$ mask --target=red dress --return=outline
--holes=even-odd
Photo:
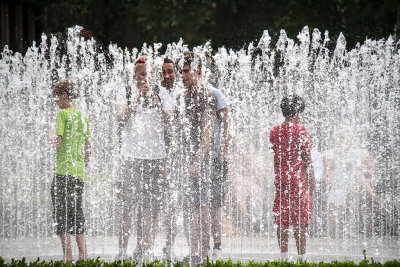
[[[270,140],[274,153],[274,160],[275,180],[274,182],[276,189],[273,211],[275,218],[274,223],[278,225],[308,225],[312,211],[312,202],[311,193],[309,189],[305,167],[301,156],[302,152],[310,152],[311,148],[310,139],[309,135],[304,127],[296,124],[283,124],[274,127],[270,133]]]

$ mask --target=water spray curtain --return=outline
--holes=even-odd
[[[274,44],[266,31],[258,43],[238,51],[221,48],[213,52],[208,43],[192,48],[203,60],[203,79],[218,88],[228,97],[232,116],[232,142],[230,150],[231,164],[229,196],[224,211],[228,234],[244,233],[248,235],[274,235],[272,208],[275,189],[273,185],[273,157],[267,135],[272,127],[284,121],[279,106],[282,96],[295,93],[304,97],[307,107],[301,119],[312,137],[312,146],[323,154],[333,148],[335,126],[347,125],[353,145],[368,152],[373,161],[376,170],[370,181],[376,193],[389,200],[384,206],[378,207],[386,216],[372,225],[379,235],[398,234],[399,218],[391,212],[399,207],[400,135],[400,59],[398,47],[391,36],[385,40],[368,40],[347,51],[345,37],[341,35],[337,40],[329,40],[328,34],[323,35],[317,29],[311,33],[306,26],[295,40],[289,39],[283,30]],[[76,105],[90,118],[92,135],[92,158],[88,168],[84,200],[88,235],[113,235],[117,234],[115,181],[117,180],[119,152],[115,106],[116,93],[120,88],[134,83],[134,61],[140,55],[146,55],[154,61],[154,74],[160,71],[163,56],[176,60],[188,47],[182,42],[162,45],[167,49],[161,54],[160,44],[144,45],[141,50],[127,50],[113,44],[102,48],[93,40],[85,40],[79,36],[80,27],[69,28],[67,40],[61,40],[43,35],[41,44],[31,46],[25,54],[13,53],[5,48],[1,54],[0,69],[0,237],[46,236],[55,233],[51,214],[50,185],[53,174],[54,152],[47,143],[46,130],[53,126],[57,109],[51,96],[51,88],[58,80],[68,77],[79,86],[80,97]],[[158,84],[160,78],[157,73],[152,81]],[[362,217],[355,227],[363,228]],[[323,231],[322,222],[320,230],[317,225],[313,232]],[[336,47],[330,49],[330,42],[336,42]]]

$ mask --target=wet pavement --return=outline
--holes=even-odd
[[[337,239],[327,238],[309,238],[307,246],[307,260],[314,262],[344,261],[349,260],[358,262],[364,259],[364,249],[367,259],[381,262],[396,259],[400,259],[400,241],[398,237],[376,237],[372,238],[362,237],[356,238]],[[223,237],[222,248],[222,259],[245,262],[252,260],[253,261],[261,262],[272,260],[278,260],[280,255],[276,239],[272,236],[232,237]],[[0,239],[0,255],[8,262],[11,258],[20,259],[24,257],[29,261],[35,261],[38,257],[42,260],[60,260],[62,257],[61,245],[58,236],[52,237],[27,238],[11,239]],[[118,240],[116,236],[97,236],[95,237],[87,237],[87,243],[89,258],[99,258],[106,261],[114,261],[118,252]],[[188,249],[185,238],[179,234],[174,246],[174,252],[177,260],[181,260],[184,256],[188,254]],[[156,239],[154,250],[154,259],[162,259],[162,248],[165,241],[164,237],[160,235]],[[289,256],[291,260],[297,260],[295,241],[293,237],[289,241]],[[130,241],[128,248],[129,254],[133,251],[136,240],[134,236]],[[73,238],[73,254],[76,260],[78,252]]]

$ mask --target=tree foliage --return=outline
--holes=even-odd
[[[333,39],[343,32],[350,47],[368,38],[381,39],[393,34],[396,21],[396,5],[399,0],[242,0],[35,0],[30,0],[30,5],[36,16],[40,21],[44,32],[49,33],[63,32],[65,28],[75,25],[82,25],[91,32],[97,39],[106,44],[110,42],[131,48],[141,46],[143,42],[151,43],[156,42],[168,43],[178,41],[181,36],[188,45],[202,44],[207,40],[211,40],[214,47],[221,47],[240,48],[261,36],[264,29],[268,30],[273,37],[277,37],[281,29],[285,29],[289,37],[295,38],[299,31],[307,24],[310,29],[317,28],[321,31],[328,30]]]

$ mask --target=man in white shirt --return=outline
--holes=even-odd
[[[120,171],[121,185],[120,189],[121,213],[119,228],[119,258],[127,258],[126,252],[131,226],[131,221],[134,205],[138,206],[136,219],[137,229],[137,245],[132,257],[136,261],[143,262],[151,259],[151,253],[157,228],[157,220],[161,203],[161,198],[164,176],[166,154],[165,135],[165,118],[168,114],[165,102],[155,88],[149,88],[147,69],[152,68],[146,57],[139,57],[135,62],[136,88],[132,88],[130,100],[124,87],[118,92],[116,110],[117,120],[125,123],[121,135],[121,166]]]
[[[169,155],[169,159],[167,167],[165,171],[170,175],[164,174],[167,178],[165,185],[165,195],[164,199],[166,207],[166,242],[163,251],[163,257],[166,259],[172,259],[172,247],[175,241],[177,230],[177,222],[176,224],[177,216],[177,205],[175,197],[176,193],[178,193],[178,186],[179,173],[176,171],[178,162],[175,157],[172,146],[173,141],[171,135],[166,135],[166,147]],[[168,58],[164,58],[161,73],[161,88],[165,90],[160,90],[160,94],[166,101],[168,110],[174,110],[176,103],[176,98],[178,91],[175,84],[176,70],[174,62]],[[171,126],[171,124],[167,124],[167,126]],[[171,131],[173,129],[167,129]]]

